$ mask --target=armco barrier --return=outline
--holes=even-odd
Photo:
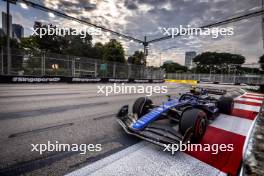
[[[89,78],[75,77],[55,76],[44,76],[40,77],[36,76],[6,76],[0,75],[0,83],[162,83],[165,81],[162,79],[131,79],[126,78],[122,79],[110,78]]]
[[[168,83],[173,83],[188,84],[196,84],[199,82],[196,80],[178,80],[170,79],[166,79],[165,82]]]

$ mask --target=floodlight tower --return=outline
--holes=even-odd
[[[10,7],[10,3],[16,4],[16,1],[18,0],[6,0],[6,35],[7,43],[6,47],[7,57],[7,74],[10,75],[11,73],[12,65],[11,67],[12,63],[10,47],[10,37],[12,33],[11,28],[10,28],[12,24],[11,23]]]
[[[144,64],[145,66],[147,58],[148,54],[149,42],[147,42],[147,38],[148,37],[144,36],[144,40],[142,44],[143,44],[144,50],[144,61],[142,61]]]
[[[7,74],[10,75],[11,71],[11,58],[10,53],[11,55],[10,50],[10,7],[9,0],[7,0],[6,5],[6,13],[7,13],[6,17],[7,15],[6,20],[6,27],[7,31],[6,29],[7,43],[7,51],[6,49],[7,53]]]

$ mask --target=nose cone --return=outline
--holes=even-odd
[[[144,128],[144,124],[142,124],[138,121],[136,122],[132,125],[132,128],[135,130],[142,130]]]

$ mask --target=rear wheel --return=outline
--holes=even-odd
[[[189,128],[193,134],[191,138],[191,141],[194,142],[198,142],[201,140],[205,133],[207,126],[207,116],[205,112],[199,109],[187,109],[187,110],[183,112],[180,122],[179,127],[181,134],[184,135]]]
[[[219,112],[222,113],[227,114],[231,114],[234,107],[234,101],[232,97],[227,97],[221,96],[218,102],[218,104]]]
[[[135,102],[133,106],[133,108],[132,112],[135,114],[137,114],[138,118],[139,118],[144,115],[148,113],[150,108],[151,108],[152,104],[153,104],[151,100],[146,97],[142,97],[138,98]]]

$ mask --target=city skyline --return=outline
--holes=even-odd
[[[19,40],[24,37],[24,29],[22,25],[20,24],[13,23],[12,18],[13,20],[12,15],[9,15],[10,25],[9,29],[11,29],[9,30],[13,32],[10,32],[10,37]],[[1,35],[6,35],[7,33],[7,25],[6,27],[7,21],[6,23],[7,19],[7,16],[5,12],[2,12],[1,15],[2,23],[1,23],[2,25],[0,29],[2,32],[2,34],[0,34]]]

